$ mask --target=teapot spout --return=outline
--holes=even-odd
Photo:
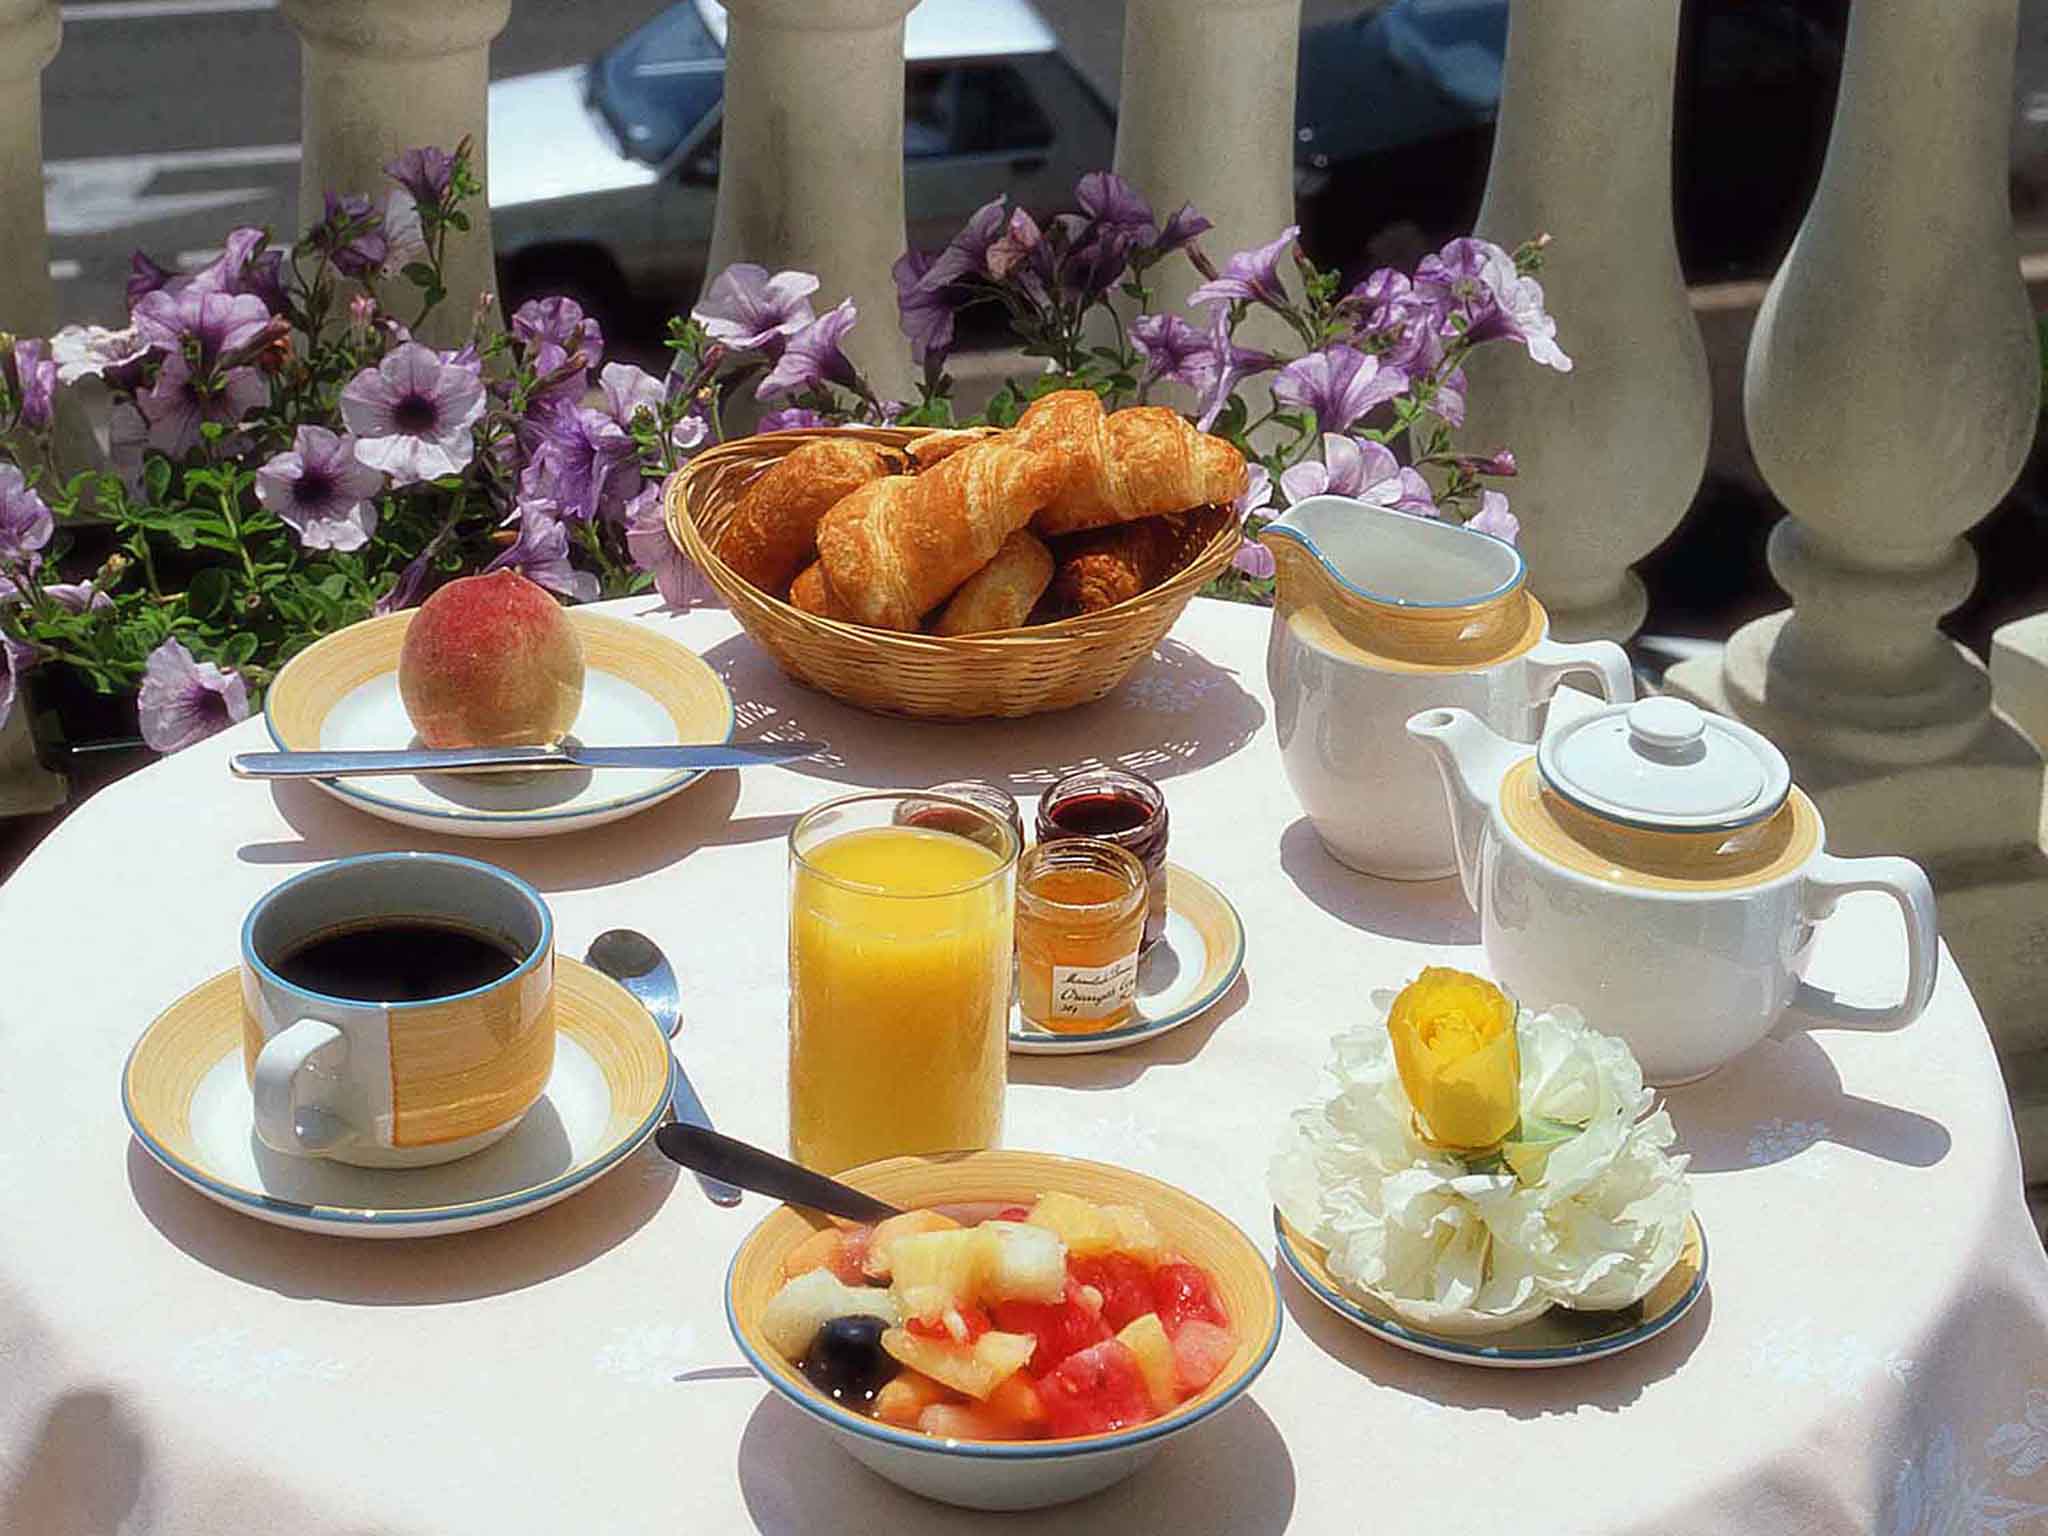
[[[1529,750],[1498,735],[1470,711],[1459,708],[1432,708],[1413,715],[1406,724],[1409,734],[1435,755],[1448,803],[1462,888],[1475,913],[1480,907],[1481,851],[1486,824],[1505,774]]]

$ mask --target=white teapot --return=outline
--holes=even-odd
[[[1933,992],[1938,954],[1935,904],[1928,878],[1914,862],[1894,857],[1840,859],[1825,853],[1823,821],[1773,744],[1747,727],[1674,698],[1660,697],[1605,709],[1552,729],[1536,750],[1507,741],[1463,708],[1430,708],[1411,717],[1407,733],[1435,751],[1451,810],[1464,893],[1480,916],[1484,948],[1495,979],[1530,1005],[1570,1004],[1596,1029],[1628,1041],[1650,1082],[1667,1086],[1703,1077],[1765,1037],[1790,1005],[1822,1023],[1832,1019],[1862,1028],[1899,1027],[1919,1017]],[[1853,1008],[1802,981],[1815,929],[1845,892],[1879,890],[1897,900],[1906,920],[1908,978],[1902,1002],[1887,1009]]]
[[[1417,709],[1436,704],[1464,705],[1510,736],[1534,741],[1548,700],[1564,676],[1584,673],[1609,700],[1633,698],[1633,677],[1626,654],[1611,641],[1565,644],[1549,640],[1545,612],[1527,588],[1524,560],[1511,544],[1454,523],[1393,511],[1341,496],[1315,496],[1296,504],[1259,534],[1276,559],[1277,590],[1266,666],[1284,770],[1324,847],[1341,863],[1369,874],[1398,879],[1442,878],[1457,869],[1452,834],[1431,760],[1400,728]]]

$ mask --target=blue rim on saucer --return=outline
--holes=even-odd
[[[1206,1012],[1228,992],[1242,972],[1246,954],[1245,927],[1233,905],[1215,886],[1170,861],[1168,866],[1168,944],[1178,936],[1190,949],[1199,946],[1200,954],[1182,957],[1177,948],[1170,958],[1183,961],[1199,959],[1201,968],[1191,988],[1175,987],[1166,994],[1171,1001],[1163,1008],[1143,995],[1147,972],[1156,962],[1149,954],[1141,968],[1137,1018],[1114,1028],[1098,1032],[1063,1034],[1025,1024],[1013,1010],[1008,1036],[1009,1050],[1019,1054],[1060,1055],[1085,1054],[1133,1045],[1164,1035]]]
[[[1289,1272],[1323,1305],[1357,1327],[1403,1349],[1441,1359],[1480,1366],[1522,1368],[1563,1366],[1605,1358],[1654,1339],[1683,1319],[1705,1289],[1708,1247],[1698,1215],[1689,1216],[1685,1242],[1675,1268],[1635,1307],[1608,1313],[1574,1313],[1557,1307],[1529,1322],[1496,1334],[1468,1337],[1436,1333],[1367,1307],[1329,1275],[1320,1250],[1274,1210],[1276,1253]],[[1539,1342],[1563,1326],[1588,1330],[1590,1335],[1567,1343]]]

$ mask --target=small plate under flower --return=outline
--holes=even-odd
[[[705,770],[611,769],[599,771],[552,770],[540,773],[391,775],[313,781],[324,791],[375,816],[409,827],[461,836],[520,839],[591,829],[668,799],[701,776]],[[721,678],[693,652],[654,625],[571,609],[564,611],[583,645],[587,673],[581,709],[570,734],[593,746],[718,744],[731,740],[735,709]],[[271,685],[263,711],[271,737],[284,750],[397,749],[415,744],[397,682],[398,657],[412,610],[363,621],[327,636],[293,657]]]
[[[1400,1318],[1382,1302],[1339,1281],[1328,1271],[1325,1251],[1306,1238],[1276,1211],[1274,1217],[1277,1253],[1284,1264],[1315,1298],[1348,1322],[1400,1348],[1455,1363],[1497,1368],[1530,1369],[1580,1364],[1618,1354],[1654,1338],[1678,1322],[1704,1292],[1707,1260],[1705,1235],[1696,1215],[1689,1217],[1679,1256],[1671,1271],[1638,1303],[1624,1309],[1596,1312],[1553,1307],[1536,1318],[1505,1331],[1472,1338],[1430,1332]]]
[[[1168,918],[1162,939],[1142,958],[1134,1016],[1122,1025],[1094,1032],[1059,1033],[1025,1022],[1013,1006],[1008,1049],[1019,1054],[1085,1054],[1122,1048],[1156,1038],[1196,1018],[1229,991],[1244,967],[1245,933],[1241,918],[1227,898],[1211,884],[1170,861],[1166,868]]]

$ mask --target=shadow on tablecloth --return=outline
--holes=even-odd
[[[150,1529],[160,1514],[149,1496],[148,1455],[142,1425],[110,1392],[86,1388],[57,1396],[18,1460],[18,1474],[0,1485],[0,1532],[39,1536],[87,1536],[91,1533]]]
[[[953,779],[979,778],[1002,782],[1019,795],[1035,795],[1073,768],[1108,763],[1161,780],[1218,763],[1247,744],[1266,721],[1265,707],[1236,682],[1236,675],[1178,641],[1168,640],[1105,699],[1081,708],[1016,720],[940,722],[887,718],[853,708],[789,680],[755,642],[741,634],[704,651],[703,658],[724,679],[737,704],[740,739],[817,739],[832,744],[831,753],[783,765],[790,772],[860,789],[918,788]]]
[[[1635,1402],[1647,1384],[1672,1375],[1696,1350],[1712,1322],[1712,1280],[1685,1316],[1663,1333],[1619,1355],[1582,1364],[1539,1370],[1486,1369],[1425,1357],[1381,1341],[1333,1314],[1278,1260],[1274,1271],[1289,1320],[1326,1354],[1374,1383],[1453,1409],[1504,1413],[1519,1420],[1573,1414],[1585,1409],[1615,1413]]]
[[[368,1305],[413,1305],[463,1301],[515,1292],[579,1268],[629,1238],[662,1210],[681,1171],[648,1144],[581,1192],[528,1217],[482,1230],[429,1238],[374,1240],[328,1236],[272,1226],[218,1205],[173,1179],[132,1139],[127,1150],[127,1180],[142,1215],[170,1242],[197,1261],[230,1278],[282,1295]]]
[[[1352,927],[1381,936],[1437,945],[1466,945],[1480,943],[1480,925],[1456,877],[1427,881],[1392,881],[1365,875],[1338,862],[1326,851],[1307,816],[1290,823],[1280,839],[1279,854],[1282,869],[1305,897],[1330,915]]]
[[[1801,1030],[1789,1030],[1766,1039],[1702,1082],[1666,1090],[1663,1097],[1679,1134],[1679,1150],[1691,1153],[1693,1173],[1716,1173],[1766,1167],[1802,1158],[1815,1178],[1825,1173],[1826,1155],[1834,1148],[1849,1148],[1905,1167],[1928,1168],[1940,1162],[1951,1148],[1950,1132],[1938,1122],[1919,1113],[1846,1093],[1835,1065],[1818,1042]]]
[[[1246,1007],[1252,994],[1249,973],[1241,973],[1231,987],[1208,1010],[1170,1032],[1147,1042],[1108,1052],[1064,1056],[1011,1054],[1006,1077],[1011,1084],[1030,1084],[1086,1090],[1117,1089],[1137,1081],[1147,1070],[1155,1066],[1182,1065],[1194,1059],[1220,1027]]]
[[[779,1397],[765,1395],[742,1434],[737,1458],[741,1492],[755,1527],[771,1536],[812,1536],[824,1532],[883,1532],[896,1536],[946,1536],[983,1526],[1021,1533],[1044,1532],[1067,1536],[1131,1536],[1131,1532],[1170,1532],[1177,1536],[1247,1536],[1286,1529],[1297,1497],[1294,1467],[1278,1429],[1257,1403],[1251,1395],[1163,1445],[1155,1459],[1128,1480],[1092,1498],[1043,1510],[996,1515],[960,1510],[910,1494],[861,1467],[831,1443],[828,1433]]]
[[[699,848],[786,838],[795,816],[732,817],[739,793],[737,772],[710,773],[673,799],[615,823],[570,835],[525,839],[482,839],[442,835],[386,822],[340,802],[312,785],[277,781],[270,788],[279,815],[298,833],[297,839],[247,843],[236,851],[241,862],[254,865],[303,866],[366,852],[419,849],[483,858],[511,871],[546,893],[605,887],[679,863]]]

